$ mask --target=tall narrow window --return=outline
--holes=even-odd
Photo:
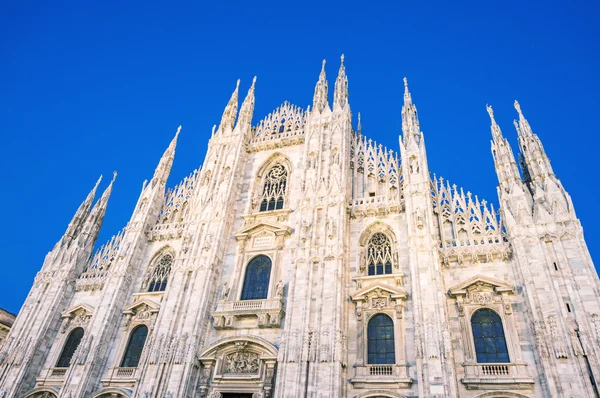
[[[69,368],[72,358],[84,335],[84,329],[79,327],[73,330],[69,335],[66,342],[58,361],[56,365],[57,368]]]
[[[133,329],[130,335],[128,343],[121,365],[121,367],[137,367],[140,359],[147,336],[148,332],[148,328],[144,325],[140,325]]]
[[[393,320],[388,316],[384,314],[377,314],[369,320],[367,333],[368,337],[368,364],[395,364],[394,332]]]
[[[277,164],[272,167],[266,175],[261,198],[260,210],[261,212],[279,209],[283,209],[286,195],[286,190],[288,173],[285,167],[281,164]]]
[[[149,274],[145,283],[148,287],[148,292],[156,292],[165,290],[172,266],[173,260],[173,256],[170,254],[164,254],[158,261],[156,265]]]
[[[246,300],[265,299],[267,298],[271,269],[271,259],[263,254],[252,259],[248,265],[246,270],[242,293],[241,300]]]
[[[367,258],[368,268],[368,274],[371,275],[392,274],[392,253],[390,240],[384,233],[379,232],[374,234],[369,241],[368,246]]]
[[[477,361],[479,363],[505,363],[509,362],[509,356],[502,323],[500,316],[495,312],[489,309],[484,308],[476,311],[472,316],[471,321]]]

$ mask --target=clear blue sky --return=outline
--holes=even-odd
[[[516,151],[513,99],[518,99],[535,132],[540,135],[558,176],[572,196],[592,254],[600,264],[600,224],[597,215],[598,184],[591,178],[597,162],[600,57],[598,41],[600,33],[598,2],[471,2],[391,2],[385,7],[382,2],[227,2],[154,3],[150,2],[23,1],[3,3],[0,13],[0,128],[2,139],[3,194],[0,199],[4,214],[0,237],[3,250],[2,268],[4,280],[0,306],[17,313],[47,252],[61,236],[76,209],[100,174],[105,174],[104,189],[114,169],[120,171],[98,243],[104,242],[125,225],[138,197],[143,180],[151,177],[159,158],[180,123],[183,127],[171,179],[171,186],[202,164],[212,125],[217,123],[238,77],[244,96],[253,76],[258,75],[255,123],[285,100],[304,107],[310,104],[323,57],[328,60],[327,71],[332,90],[341,54],[345,53],[353,117],[361,111],[364,134],[396,150],[401,123],[402,77],[407,76],[425,135],[431,170],[497,205],[496,180],[490,149],[490,134],[486,103],[493,104],[500,125]]]

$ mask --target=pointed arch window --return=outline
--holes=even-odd
[[[247,266],[244,281],[241,297],[241,300],[250,300],[267,299],[272,264],[271,259],[263,254],[252,259]]]
[[[395,364],[394,326],[392,320],[388,315],[382,314],[376,314],[369,320],[367,332],[368,340],[368,364]]]
[[[143,325],[139,325],[131,332],[127,346],[121,363],[121,367],[137,367],[139,363],[146,339],[147,338],[148,330],[147,326]]]
[[[72,330],[68,337],[58,361],[56,365],[57,368],[69,368],[70,364],[75,352],[81,341],[84,335],[84,328],[79,327]]]
[[[146,280],[145,285],[148,286],[148,292],[158,292],[166,290],[167,283],[171,270],[173,262],[173,256],[170,254],[165,254],[159,258],[155,267],[151,271]]]
[[[263,187],[263,190],[260,203],[260,212],[281,209],[284,207],[286,195],[288,172],[286,168],[281,164],[278,163],[271,168],[266,175]]]
[[[510,362],[502,321],[499,315],[491,309],[484,308],[476,311],[471,318],[471,324],[477,360],[478,363],[506,363]]]
[[[393,260],[391,244],[389,237],[383,233],[379,232],[373,234],[368,243],[367,255],[368,275],[373,275],[392,274],[392,262]]]

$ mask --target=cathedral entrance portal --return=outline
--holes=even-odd
[[[248,393],[222,393],[222,397],[225,398],[252,398],[252,395],[254,394]]]

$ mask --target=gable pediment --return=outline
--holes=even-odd
[[[248,226],[241,229],[234,234],[235,238],[238,240],[248,239],[248,238],[262,234],[272,234],[276,236],[286,236],[290,235],[292,231],[291,227],[279,223],[273,222],[259,222],[259,223]]]
[[[503,281],[493,278],[482,275],[480,274],[473,277],[450,288],[447,292],[452,296],[463,296],[468,294],[468,292],[476,287],[486,287],[492,290],[497,293],[504,293],[502,292],[514,293],[514,287]]]
[[[367,300],[368,297],[389,296],[393,299],[400,299],[404,300],[408,298],[407,292],[402,289],[380,282],[377,282],[373,284],[363,288],[354,293],[350,298],[354,301],[362,301]]]
[[[63,318],[68,317],[73,317],[79,314],[85,314],[90,315],[94,312],[94,308],[91,306],[87,304],[78,304],[62,312],[61,315]]]
[[[143,298],[140,300],[135,302],[129,306],[123,309],[123,313],[127,315],[132,315],[142,311],[148,311],[151,313],[157,313],[160,309],[160,305],[157,303],[147,298]]]

